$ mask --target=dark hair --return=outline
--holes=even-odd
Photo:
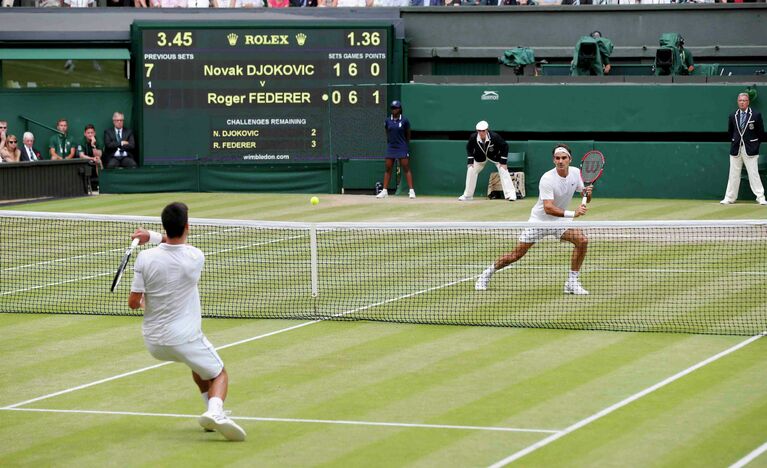
[[[572,151],[570,147],[566,144],[562,143],[557,143],[552,150],[552,155],[553,157],[555,153],[554,152],[557,148],[561,147],[566,149],[570,155],[570,159],[572,159]]]
[[[188,223],[188,207],[183,203],[177,201],[166,206],[163,210],[161,215],[162,223],[168,238],[178,238],[182,236],[184,232],[186,224]]]
[[[95,126],[92,124],[87,124],[84,129],[84,131],[87,131],[89,129],[93,129],[95,132]]]

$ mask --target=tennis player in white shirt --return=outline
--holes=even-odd
[[[207,411],[198,418],[199,423],[204,429],[218,431],[229,440],[244,441],[247,433],[224,413],[223,405],[228,389],[228,376],[221,358],[201,330],[201,305],[197,285],[200,278],[205,259],[202,251],[186,243],[189,232],[188,207],[182,203],[177,202],[166,205],[161,216],[166,236],[140,228],[135,231],[131,238],[139,238],[141,245],[149,242],[161,245],[139,253],[134,266],[134,278],[129,299],[130,309],[144,308],[144,317],[142,329],[146,346],[151,355],[160,360],[182,362],[191,368],[193,377],[207,405]]]
[[[580,229],[564,227],[572,219],[586,214],[587,208],[582,204],[574,211],[566,210],[575,192],[579,191],[591,200],[592,186],[584,187],[578,168],[570,167],[572,157],[570,148],[564,144],[558,144],[553,151],[553,162],[555,167],[542,176],[539,183],[539,197],[531,212],[529,222],[552,222],[560,225],[549,228],[527,228],[520,234],[518,243],[514,250],[501,256],[480,275],[475,285],[475,289],[481,291],[487,289],[490,280],[495,272],[521,259],[536,242],[547,236],[553,236],[573,244],[574,248],[571,259],[571,269],[564,287],[564,294],[586,295],[590,294],[579,282],[579,272],[587,251],[588,239]]]

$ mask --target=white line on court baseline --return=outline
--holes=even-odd
[[[767,443],[765,443],[754,450],[747,455],[730,466],[729,468],[740,468],[744,467],[759,456],[767,451]]]
[[[483,431],[517,432],[534,433],[556,433],[559,431],[543,429],[503,427],[429,424],[385,422],[342,420],[305,419],[293,418],[281,418],[238,416],[230,416],[230,419],[269,422],[302,423],[373,426],[440,429],[470,430]],[[183,418],[198,418],[200,415],[164,413],[154,413],[115,411],[87,410],[46,409],[36,408],[0,408],[0,410],[54,413],[64,413],[132,416]]]
[[[723,351],[681,371],[627,398],[585,418],[558,432],[507,457],[489,466],[489,468],[499,468],[507,465],[597,420],[645,396],[713,362],[748,345],[753,342],[765,336],[766,332],[751,337]]]
[[[11,409],[64,394],[122,378],[164,366],[173,363],[168,361],[103,379],[31,399],[20,402],[0,408],[0,410],[5,409]],[[340,317],[348,315],[381,305],[426,293],[436,289],[453,285],[469,280],[473,280],[476,276],[472,276],[441,285],[364,306],[351,310],[332,315],[335,317]],[[289,327],[224,345],[218,347],[215,349],[220,350],[268,337],[324,321],[322,320],[313,320]]]

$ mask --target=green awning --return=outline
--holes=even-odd
[[[93,59],[108,60],[130,60],[130,51],[127,49],[97,49],[87,48],[85,49],[0,49],[0,60],[89,60]]]

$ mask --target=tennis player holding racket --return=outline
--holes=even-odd
[[[198,387],[207,406],[207,411],[198,418],[199,424],[207,430],[216,430],[229,440],[242,441],[246,436],[245,431],[224,414],[223,405],[228,389],[228,376],[221,358],[201,331],[201,305],[197,286],[204,263],[204,254],[198,249],[186,243],[189,232],[188,209],[185,204],[176,202],[165,206],[161,216],[167,236],[140,228],[131,236],[142,244],[149,242],[161,245],[140,252],[134,266],[134,278],[128,303],[131,309],[144,307],[143,334],[146,347],[152,356],[160,360],[182,362],[191,368],[193,378]]]
[[[564,294],[586,295],[590,294],[579,282],[579,272],[587,251],[588,239],[580,229],[566,227],[573,218],[585,215],[587,211],[586,203],[581,203],[575,211],[566,210],[575,192],[580,191],[586,198],[587,202],[591,200],[592,186],[585,187],[578,168],[570,167],[572,156],[570,148],[565,144],[558,144],[553,150],[553,162],[555,167],[542,176],[539,183],[539,197],[531,212],[529,222],[552,222],[552,228],[527,228],[520,234],[518,243],[514,250],[501,256],[480,275],[475,285],[475,289],[481,291],[487,289],[490,280],[495,272],[521,259],[536,242],[548,236],[553,236],[573,244],[575,249],[572,254],[570,272],[564,286]]]

